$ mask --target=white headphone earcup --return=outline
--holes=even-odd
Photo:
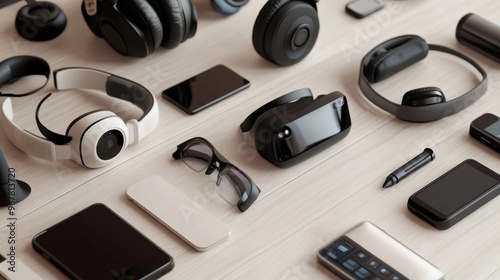
[[[72,137],[71,146],[72,159],[89,168],[98,168],[108,165],[112,161],[125,149],[128,144],[129,138],[127,127],[123,120],[111,111],[101,110],[87,113],[74,120],[67,129],[67,135]]]

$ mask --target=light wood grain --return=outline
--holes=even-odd
[[[321,0],[318,5],[321,28],[315,47],[303,61],[290,67],[279,67],[261,58],[253,49],[251,39],[254,20],[266,0],[253,0],[232,17],[222,18],[212,11],[208,0],[193,0],[199,15],[197,34],[173,50],[159,49],[144,59],[120,56],[87,28],[80,11],[80,1],[57,0],[69,18],[66,30],[53,41],[36,43],[23,40],[14,30],[14,19],[21,2],[0,10],[0,59],[27,54],[39,56],[47,60],[52,69],[77,66],[96,68],[139,82],[151,90],[159,102],[160,121],[156,130],[137,145],[129,146],[115,163],[105,168],[88,170],[70,161],[48,162],[24,154],[8,141],[4,132],[0,133],[0,144],[17,177],[29,183],[34,190],[29,198],[17,205],[17,255],[44,279],[64,279],[64,275],[31,248],[31,239],[35,234],[95,202],[105,203],[173,257],[177,266],[163,279],[338,279],[335,275],[317,263],[315,255],[318,249],[359,222],[368,219],[445,272],[448,279],[498,279],[500,268],[500,199],[493,200],[453,227],[444,231],[436,230],[410,213],[406,208],[407,199],[414,192],[465,159],[474,158],[499,173],[498,155],[468,136],[469,123],[485,111],[500,115],[500,70],[498,63],[457,42],[454,30],[460,18],[471,11],[500,23],[500,2],[494,0],[474,1],[460,0],[432,1],[418,0],[398,1],[386,0],[384,9],[362,20],[353,19],[343,11],[347,1]],[[360,59],[374,46],[390,38],[406,34],[419,34],[429,43],[442,44],[469,55],[484,67],[491,79],[485,96],[460,113],[436,122],[420,124],[403,122],[370,104],[360,91],[357,84]],[[255,150],[251,133],[241,134],[239,125],[247,115],[264,103],[286,93],[307,86],[316,96],[338,90],[347,96],[353,125],[350,134],[343,140],[318,155],[290,168],[280,169],[261,158]],[[230,238],[207,252],[197,252],[126,198],[125,192],[130,185],[151,174],[157,174],[193,199],[193,204],[221,219],[233,230]],[[178,144],[194,136],[205,137],[228,159],[248,174],[262,190],[257,202],[244,214],[226,203],[211,190],[215,177],[196,173],[171,157]],[[137,116],[137,110],[123,103],[83,90],[56,91],[51,78],[47,87],[36,95],[13,100],[16,121],[21,127],[38,134],[34,118],[34,111],[39,101],[47,92],[55,92],[44,105],[40,116],[50,128],[63,133],[71,120],[87,111],[99,108],[112,110],[125,119]],[[417,87],[440,86],[450,100],[477,84],[481,76],[473,68],[450,56],[431,52],[425,60],[373,87],[393,101],[399,102],[404,92]],[[225,64],[252,82],[252,87],[190,117],[161,98],[161,91],[217,64]],[[391,189],[380,188],[386,175],[422,151],[426,146],[436,151],[436,159]],[[0,210],[0,252],[7,252],[7,209]]]

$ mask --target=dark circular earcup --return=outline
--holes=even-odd
[[[126,0],[130,2],[135,6],[137,11],[147,23],[147,25],[152,36],[154,49],[159,47],[163,39],[163,31],[162,24],[158,15],[152,6],[147,1],[139,0]]]
[[[163,38],[161,46],[171,49],[174,48],[189,38],[193,37],[196,31],[197,25],[197,15],[195,7],[192,4],[190,0],[148,0],[158,15],[163,27]]]
[[[50,40],[60,35],[66,27],[67,19],[63,11],[55,4],[47,2],[34,2],[22,7],[17,14],[15,24],[17,32],[24,38],[33,41],[45,41]]]
[[[82,1],[82,13],[87,24],[91,30],[96,36],[104,38],[110,46],[122,55],[138,57],[145,57],[154,50],[155,44],[150,25],[138,11],[136,7],[128,1],[117,1],[115,5],[111,5],[106,1],[97,1],[96,7],[86,7],[85,1]]]
[[[211,0],[212,5],[215,11],[221,15],[224,16],[229,16],[235,14],[243,5],[247,4],[249,0]]]
[[[372,83],[378,82],[386,79],[398,72],[425,58],[427,56],[429,48],[424,39],[418,36],[411,35],[394,38],[380,45],[370,52],[371,57],[364,67],[364,74],[368,81]]]
[[[423,106],[441,103],[446,102],[446,99],[441,89],[437,87],[425,87],[423,88],[419,88],[409,91],[405,93],[402,99],[402,105],[411,106]]]
[[[307,1],[271,0],[265,4],[257,17],[253,30],[252,38],[254,49],[264,58],[281,66],[288,66],[296,63],[300,61],[310,52],[316,41],[319,31],[319,19],[315,6]]]

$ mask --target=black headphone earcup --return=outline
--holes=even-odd
[[[402,105],[411,106],[423,106],[442,103],[447,101],[441,89],[437,87],[425,87],[423,88],[419,88],[409,91],[405,93],[402,99]]]
[[[229,16],[234,14],[239,11],[240,7],[246,4],[250,0],[211,0],[212,5],[214,9],[218,13],[223,16]]]
[[[18,33],[24,38],[34,41],[45,41],[50,40],[60,35],[66,27],[67,19],[63,11],[55,4],[47,2],[35,2],[22,7],[18,12],[16,17],[15,26]]]
[[[262,57],[281,66],[288,66],[296,63],[303,59],[310,52],[316,41],[319,31],[319,20],[314,1],[271,0],[264,5],[256,19],[253,29],[252,40],[254,48]]]
[[[196,11],[190,0],[148,0],[153,7],[158,15],[163,27],[163,39],[161,43],[162,47],[170,49],[174,48],[189,38],[193,37],[196,31],[197,25],[197,16]]]
[[[144,17],[144,14],[150,14],[151,10],[145,13],[138,11],[138,8],[131,2],[127,0],[123,1],[118,1],[114,4],[111,4],[106,1],[97,1],[95,6],[87,6],[84,0],[82,3],[81,8],[83,16],[87,24],[93,33],[97,36],[105,39],[112,48],[119,53],[126,56],[145,57],[155,49],[155,43],[154,34],[150,25]],[[155,20],[150,18],[150,20],[153,24]]]
[[[143,32],[146,33],[151,32],[151,37],[152,35],[154,49],[159,47],[163,39],[163,28],[159,16],[151,5],[147,1],[139,0],[127,0],[133,4],[137,11],[147,23],[149,30]]]
[[[252,40],[254,48],[258,54],[268,60],[270,59],[266,54],[264,50],[264,39],[266,30],[269,22],[277,11],[283,4],[288,2],[290,0],[269,0],[263,7],[260,11],[258,15],[254,24],[252,36]]]
[[[364,74],[368,81],[372,83],[378,82],[386,79],[398,72],[423,59],[427,56],[429,48],[425,40],[417,36],[413,36],[410,40],[405,40],[395,47],[387,49],[383,46],[376,50],[374,50],[374,55],[364,67]]]

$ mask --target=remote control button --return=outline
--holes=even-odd
[[[349,252],[349,251],[353,250],[353,246],[346,242],[344,242],[342,243],[337,245],[337,248],[340,252],[345,253]]]
[[[354,271],[355,270],[359,267],[358,263],[357,263],[353,260],[351,259],[349,259],[342,263],[343,266],[350,271]]]
[[[330,258],[335,261],[337,261],[341,258],[340,257],[336,252],[329,250],[327,252],[326,250],[326,255]]]
[[[378,262],[374,260],[373,260],[369,262],[369,264],[372,268],[377,269],[379,267],[380,267],[381,264]]]
[[[388,276],[392,274],[392,273],[393,272],[388,269],[384,267],[383,267],[379,270],[381,274]]]
[[[360,267],[355,273],[355,274],[358,278],[364,280],[362,279],[367,279],[373,274],[365,268],[364,267]]]
[[[401,278],[397,275],[394,276],[390,279],[395,280],[401,280]]]
[[[356,255],[359,259],[364,260],[368,258],[368,257],[364,252],[360,251],[359,252],[358,251]]]

